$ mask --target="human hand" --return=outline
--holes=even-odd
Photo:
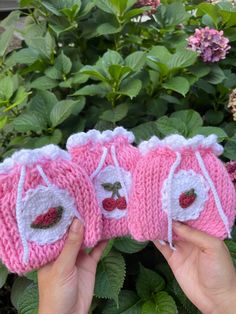
[[[175,244],[176,250],[172,250],[167,244],[162,244],[158,241],[154,241],[155,246],[157,247],[166,259],[173,272],[176,279],[186,295],[198,308],[203,314],[231,314],[235,313],[236,303],[236,273],[228,250],[224,242],[204,233],[193,229],[181,223],[173,222],[173,228],[179,239]]]
[[[93,294],[95,281],[96,269],[99,260],[106,245],[106,241],[99,244],[88,254],[81,250],[80,250],[83,239],[83,227],[79,220],[75,219],[72,224],[69,231],[68,236],[63,249],[56,261],[47,265],[38,271],[39,299],[39,314],[87,314],[91,305]]]

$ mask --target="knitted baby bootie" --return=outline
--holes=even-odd
[[[198,135],[190,139],[186,139],[179,135],[171,135],[162,140],[155,137],[140,144],[139,149],[143,156],[136,167],[133,179],[133,187],[128,209],[129,217],[128,215],[129,228],[133,237],[138,240],[153,240],[158,239],[167,240],[172,246],[172,220],[182,221],[195,228],[222,239],[230,235],[230,230],[234,221],[236,210],[236,196],[234,188],[225,168],[220,160],[216,157],[222,153],[223,149],[218,143],[215,135],[206,136]]]
[[[0,166],[0,258],[10,271],[20,274],[39,268],[56,258],[62,249],[66,237],[67,231],[74,217],[81,219],[86,226],[84,236],[84,246],[94,246],[101,237],[101,216],[98,212],[96,199],[93,196],[93,188],[87,175],[83,170],[78,167],[74,168],[73,164],[71,163],[69,154],[58,147],[54,145],[49,145],[40,149],[30,150],[23,150],[15,153],[12,157],[5,160]]]
[[[85,169],[94,185],[96,195],[103,218],[103,233],[102,237],[105,239],[129,234],[127,223],[127,210],[128,202],[132,181],[132,174],[140,155],[139,150],[131,145],[134,139],[134,135],[120,126],[115,129],[102,132],[95,130],[88,131],[87,133],[80,133],[72,135],[68,140],[67,144],[67,148],[72,158],[73,162]]]

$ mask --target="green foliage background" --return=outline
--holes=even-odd
[[[155,14],[145,21],[141,15],[151,7],[139,8],[135,7],[136,0],[20,0],[22,10],[12,12],[0,25],[6,29],[0,37],[0,158],[4,159],[16,150],[23,148],[35,148],[51,143],[59,144],[63,148],[68,137],[72,133],[95,128],[99,130],[112,129],[119,124],[133,131],[136,137],[136,144],[155,135],[162,137],[172,133],[178,133],[188,137],[198,134],[217,134],[225,149],[223,160],[236,160],[236,123],[227,108],[229,95],[236,86],[236,9],[229,0],[215,5],[200,1],[174,1],[162,0]],[[95,293],[91,313],[127,314],[146,313],[200,313],[184,295],[164,260],[151,243],[138,243],[128,238],[112,239],[98,267]],[[204,64],[195,52],[186,49],[188,36],[194,33],[194,29],[206,26],[222,30],[230,40],[231,49],[226,59],[218,63]],[[20,314],[30,314],[37,313],[37,274],[33,273],[21,278],[8,274],[4,266],[0,266],[0,287],[11,292],[11,302]],[[16,30],[22,38],[22,48],[12,52],[7,50]],[[236,265],[236,244],[232,239],[226,241]],[[20,17],[25,17],[25,26],[23,30],[17,30],[17,22]],[[11,310],[9,304],[3,304],[4,314]]]

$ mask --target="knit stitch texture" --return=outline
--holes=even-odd
[[[65,203],[66,195],[69,195],[70,205],[74,206],[78,212],[78,217],[82,218],[85,225],[84,246],[91,247],[95,245],[101,238],[101,216],[98,211],[98,206],[93,191],[92,184],[84,170],[78,166],[74,167],[73,163],[64,157],[64,152],[54,158],[47,158],[46,154],[42,154],[39,159],[33,160],[39,150],[28,150],[23,153],[24,156],[31,155],[33,162],[25,162],[17,160],[13,154],[11,168],[3,170],[4,162],[1,166],[4,173],[0,173],[0,258],[10,271],[20,274],[39,268],[51,261],[56,259],[63,247],[69,225],[75,215],[71,211],[71,217],[64,221],[59,222],[46,230],[38,230],[31,228],[30,224],[38,217],[37,208],[42,207],[45,213],[51,208],[44,208],[48,200],[41,202],[42,195],[38,194],[37,203],[33,202],[33,195],[39,193],[36,189],[49,191],[36,166],[41,167],[49,181],[57,188],[63,191],[64,198],[61,201]],[[22,168],[25,163],[26,169],[26,175],[23,186],[23,199],[28,194],[31,207],[23,208],[21,213],[23,224],[23,233],[27,234],[28,230],[31,235],[41,241],[40,244],[27,238],[27,243],[29,250],[29,258],[26,264],[23,261],[23,249],[22,240],[19,231],[20,227],[17,223],[16,214],[17,190],[19,185],[19,180]],[[59,238],[49,242],[50,235],[52,236],[55,230]],[[56,202],[60,205],[60,200],[54,195],[52,201]],[[65,208],[64,218],[69,215],[68,211],[71,208]],[[28,225],[23,222],[27,221]],[[10,164],[10,159],[7,163]]]
[[[118,127],[112,131],[108,131],[100,132],[96,130],[92,130],[87,133],[80,133],[73,135],[68,139],[67,148],[74,163],[79,165],[84,168],[87,173],[90,177],[95,187],[95,191],[99,202],[100,210],[103,214],[103,218],[102,239],[109,239],[113,237],[128,235],[129,233],[127,221],[127,209],[124,205],[120,210],[116,205],[114,210],[109,212],[103,207],[104,201],[109,202],[123,202],[125,196],[127,204],[132,181],[132,176],[137,162],[141,156],[137,148],[131,145],[134,140],[133,134],[120,127]],[[113,194],[113,190],[108,190],[104,189],[103,184],[109,184],[113,185],[117,182],[121,183],[121,188],[117,192]],[[117,165],[114,163],[117,159]]]
[[[222,220],[223,214],[219,213],[213,191],[196,157],[196,153],[200,155],[211,180],[219,197],[229,228],[231,228],[235,219],[236,203],[236,196],[234,188],[225,168],[220,160],[216,157],[214,153],[221,153],[218,144],[207,138],[203,139],[203,146],[200,141],[192,139],[186,141],[182,137],[174,135],[162,140],[153,137],[149,142],[140,144],[140,150],[145,154],[138,163],[133,176],[133,182],[132,191],[129,202],[128,213],[129,228],[130,232],[135,239],[140,241],[157,239],[168,240],[168,215],[166,205],[166,197],[169,198],[170,204],[171,219],[183,221],[192,227],[222,239],[227,236],[227,229]],[[167,178],[169,177],[171,168],[177,159],[177,153],[180,157],[180,161],[173,173],[171,184],[170,193],[166,195]],[[195,194],[194,198],[189,199],[189,205],[190,211],[186,205],[181,207],[181,200],[183,200],[183,193],[187,193],[192,190]],[[179,145],[180,141],[183,145]]]

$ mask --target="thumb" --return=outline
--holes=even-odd
[[[66,274],[72,270],[76,263],[77,257],[81,247],[83,239],[83,226],[81,222],[77,219],[74,219],[70,227],[66,241],[63,249],[61,253],[55,262],[54,266],[59,268],[60,269],[60,273]]]
[[[182,223],[178,222],[174,222],[173,224],[173,228],[176,234],[183,240],[187,242],[191,243],[195,245],[201,249],[208,250],[216,250],[214,249],[220,245],[218,244],[222,242],[222,241],[210,235],[206,234],[207,233],[192,228]]]

